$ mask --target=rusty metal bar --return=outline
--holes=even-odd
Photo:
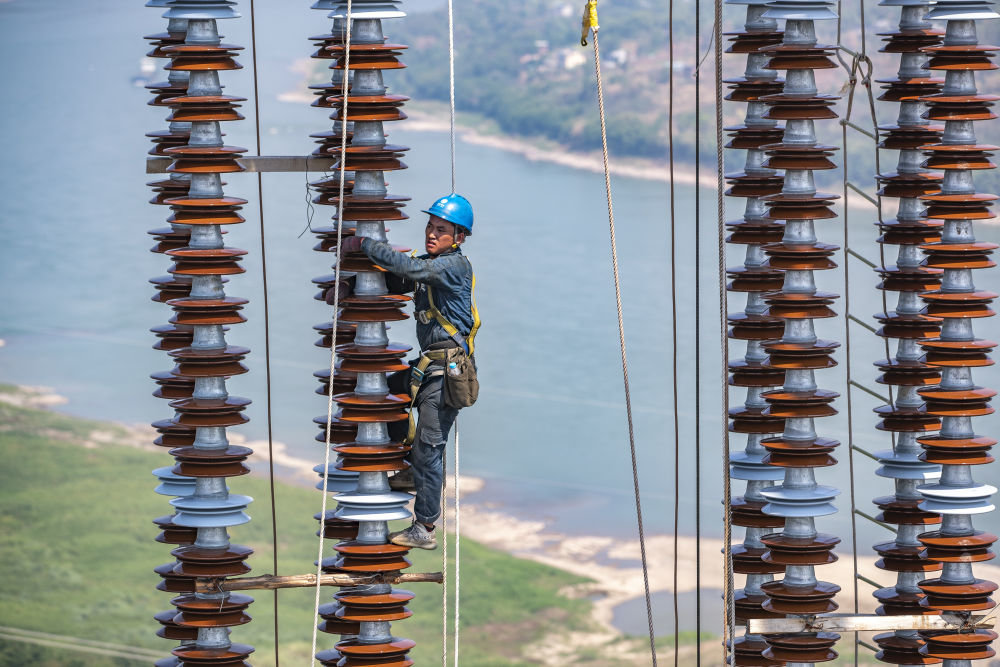
[[[314,573],[295,575],[273,575],[269,574],[253,577],[232,578],[223,580],[199,580],[195,592],[204,593],[216,593],[220,591],[265,590],[312,587],[317,584],[317,578]],[[319,586],[353,586],[383,584],[434,583],[443,583],[443,572],[405,573],[396,573],[368,575],[344,573],[324,574],[319,577]]]
[[[754,619],[749,620],[748,625],[750,632],[763,634],[778,633],[822,632],[857,632],[907,630],[967,630],[994,627],[995,618],[983,616],[969,616],[945,613],[941,615],[900,615],[892,616],[835,614],[819,616],[798,616],[782,618]]]

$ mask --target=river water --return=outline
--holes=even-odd
[[[165,21],[138,2],[13,0],[0,4],[1,97],[0,244],[0,381],[50,386],[70,400],[64,409],[73,414],[138,423],[166,417],[164,402],[152,397],[148,374],[168,367],[147,329],[167,320],[167,307],[153,303],[147,279],[165,273],[168,262],[148,252],[147,229],[162,226],[167,210],[147,204],[144,132],[163,127],[163,111],[146,106],[147,92],[131,83],[146,47],[140,35],[162,31]],[[458,143],[458,187],[476,205],[476,232],[466,247],[478,274],[478,301],[484,323],[476,347],[483,387],[479,404],[461,414],[462,472],[487,479],[482,496],[520,518],[545,520],[557,532],[629,538],[636,532],[603,182],[600,174],[527,159],[501,149]],[[672,531],[674,462],[671,378],[670,230],[665,183],[616,177],[614,191],[636,440],[647,532]],[[680,533],[694,534],[696,507],[701,507],[703,535],[721,536],[719,340],[714,190],[702,190],[702,227],[695,226],[693,186],[676,186]],[[311,373],[329,363],[325,351],[313,346],[313,325],[329,318],[329,311],[313,300],[312,277],[329,272],[328,257],[312,251],[313,236],[301,234],[308,216],[303,174],[267,174],[263,178],[271,328],[274,435],[299,457],[321,461],[312,418],[326,410]],[[301,1],[299,10],[258,5],[262,154],[302,154],[313,149],[307,134],[330,126],[323,111],[276,99],[301,84],[293,63],[311,53],[305,36],[326,31],[328,21]],[[232,392],[256,400],[243,431],[250,439],[264,437],[263,323],[258,213],[253,202],[243,211],[250,223],[231,229],[226,242],[249,250],[245,275],[232,278],[226,292],[252,299],[246,324],[232,328],[230,342],[252,346],[251,373],[231,381]],[[393,241],[417,245],[423,228],[416,208],[450,189],[447,134],[407,131],[405,122],[389,128],[393,142],[409,145],[408,170],[391,174],[390,191],[414,196],[414,221],[394,224]],[[851,311],[864,319],[881,308],[870,269],[851,259]],[[855,443],[873,451],[890,445],[874,428],[876,399],[854,392]],[[880,339],[854,327],[851,352],[855,379],[874,387],[871,361],[882,356]],[[858,507],[870,509],[870,497],[890,493],[892,484],[873,475],[873,461],[857,456]],[[851,235],[860,253],[876,257],[872,210],[851,208]],[[227,124],[227,142],[254,149],[251,102],[246,103],[246,122]],[[244,71],[224,75],[227,93],[251,97],[250,52],[244,53]],[[819,472],[820,478],[845,490],[840,506],[848,508],[846,446],[839,467]],[[226,193],[256,201],[256,177],[232,175]],[[695,239],[701,242],[701,331],[695,332]],[[227,41],[249,45],[248,20],[222,23]],[[844,392],[845,350],[840,351],[841,367],[821,374],[820,385]],[[849,510],[822,520],[823,530],[849,535]],[[845,416],[820,423],[823,434],[847,440]],[[843,273],[839,269],[818,276],[822,288],[843,293]],[[701,502],[696,504],[695,425],[701,428]],[[859,526],[860,551],[884,536],[862,522]],[[822,239],[839,243],[843,221],[820,225]],[[701,413],[695,412],[696,343],[700,339]],[[821,336],[844,340],[842,321],[822,323]],[[394,340],[413,341],[409,323],[399,323],[390,332]],[[982,384],[997,386],[996,372],[976,373]],[[997,335],[994,320],[980,324],[982,336]],[[323,222],[334,211],[316,206],[314,222]],[[1000,281],[996,271],[980,278],[981,288]],[[1000,241],[996,227],[982,229],[981,238]],[[997,531],[1000,521],[986,517],[978,525]],[[983,419],[985,434],[996,420]],[[738,248],[728,262],[740,263]]]

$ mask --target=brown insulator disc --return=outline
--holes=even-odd
[[[746,32],[728,32],[723,34],[731,44],[725,49],[725,53],[746,54],[755,53],[764,47],[781,43],[783,34],[781,31],[750,31]]]
[[[172,654],[180,659],[185,667],[205,665],[211,667],[242,667],[249,664],[244,661],[254,650],[252,646],[241,644],[232,644],[224,648],[200,648],[196,645],[189,645],[181,646],[173,650]]]
[[[402,555],[388,554],[375,557],[369,556],[360,557],[353,555],[337,558],[332,562],[337,571],[341,571],[370,574],[375,573],[395,572],[412,566],[411,562]]]
[[[150,298],[153,302],[164,303],[175,298],[183,298],[189,296],[192,288],[192,283],[184,277],[177,277],[168,275],[150,279],[149,282],[155,286],[157,290],[157,294]]]
[[[168,322],[179,324],[190,325],[221,325],[241,323],[247,321],[239,312],[248,300],[236,297],[225,297],[217,299],[174,299],[167,303],[175,310],[175,314]]]
[[[784,665],[783,661],[773,660],[763,657],[762,652],[767,649],[766,641],[749,636],[745,636],[735,638],[732,643],[733,663],[734,667],[778,667]],[[737,623],[742,623],[752,617],[740,616],[740,611],[737,606],[736,617]],[[766,617],[780,617],[780,615],[770,615]]]
[[[359,445],[341,445],[334,448],[343,459],[336,464],[337,469],[356,472],[387,472],[404,470],[410,467],[404,460],[410,449],[408,445],[391,444],[383,446]]]
[[[231,545],[225,549],[209,549],[191,545],[176,548],[170,552],[180,563],[176,568],[175,573],[206,578],[216,578],[236,576],[248,573],[250,569],[244,562],[254,551],[248,547],[237,545]]]
[[[174,523],[172,515],[158,517],[152,521],[162,532],[156,538],[156,542],[167,544],[182,545],[193,544],[197,536],[197,529],[193,527],[181,526]]]
[[[357,428],[356,424],[345,422],[340,419],[339,413],[335,413],[330,424],[330,440],[331,444],[342,444],[353,441],[356,437],[357,432]],[[327,435],[327,416],[324,415],[313,418],[313,422],[320,428],[320,433],[315,437],[317,441],[325,444]]]
[[[995,652],[990,645],[999,636],[995,632],[983,629],[977,629],[971,631],[955,633],[920,632],[927,645],[921,648],[921,654],[943,659],[968,660],[977,660],[986,659],[994,656]]]
[[[250,448],[235,446],[231,446],[223,450],[210,450],[192,447],[172,449],[170,453],[179,462],[172,470],[175,474],[191,477],[233,477],[250,473],[250,468],[242,463],[254,452]]]
[[[839,445],[839,441],[823,438],[804,441],[787,439],[780,437],[765,438],[761,443],[769,453],[764,457],[763,462],[778,467],[807,467],[814,468],[834,466],[838,461],[829,453]]]
[[[168,610],[156,614],[153,618],[163,626],[155,633],[161,638],[178,641],[193,641],[197,639],[198,635],[197,628],[192,628],[182,627],[173,622],[176,615],[176,610]]]
[[[335,599],[341,603],[342,607],[336,613],[337,617],[346,620],[360,622],[388,622],[407,618],[413,614],[404,605],[415,598],[415,594],[409,591],[400,589],[392,589],[390,592],[372,595],[361,594],[353,590],[343,590],[334,595]]]
[[[997,536],[983,531],[975,531],[970,534],[957,536],[943,534],[940,530],[919,534],[918,539],[927,549],[927,557],[940,562],[983,562],[993,559],[996,555],[988,548],[998,540]]]
[[[997,443],[995,439],[978,436],[960,439],[948,438],[940,436],[918,438],[918,442],[924,447],[924,451],[920,458],[930,463],[969,465],[983,465],[993,462],[993,457],[988,454],[990,448]]]
[[[150,375],[155,381],[158,386],[157,390],[152,395],[158,398],[162,398],[172,400],[190,397],[193,393],[194,389],[194,381],[189,379],[175,377],[170,371],[161,371]]]
[[[929,572],[941,570],[943,565],[926,559],[923,548],[919,545],[913,546],[901,546],[893,542],[879,543],[873,547],[882,558],[876,562],[876,567],[883,570],[897,572]],[[883,590],[894,591],[894,587],[889,587]],[[882,600],[877,593],[876,598]]]
[[[821,565],[835,562],[839,559],[831,551],[841,540],[836,536],[820,533],[813,537],[790,537],[778,532],[763,536],[760,540],[770,549],[762,557],[764,561],[787,565]],[[831,598],[840,588],[828,583],[824,591],[833,590],[829,587],[837,588],[830,594]],[[783,582],[771,582],[777,584]]]
[[[941,516],[933,512],[928,512],[920,508],[923,498],[902,498],[892,495],[890,496],[882,496],[874,499],[873,503],[883,511],[876,516],[877,520],[887,523],[903,525],[933,525],[941,523]]]
[[[875,654],[877,660],[891,664],[904,665],[925,665],[940,664],[940,659],[920,654],[920,649],[924,644],[923,640],[913,637],[900,636],[893,632],[876,635],[873,639],[882,650]]]
[[[231,593],[226,598],[201,598],[194,595],[187,595],[174,598],[171,602],[180,612],[174,617],[174,622],[183,627],[209,628],[214,627],[231,627],[246,624],[252,619],[244,612],[254,600],[246,595]]]
[[[357,536],[359,526],[359,522],[350,520],[340,519],[335,516],[337,510],[327,510],[327,511],[321,522],[324,539],[347,540],[354,540]],[[319,521],[321,517],[321,513],[316,513],[313,518]],[[317,537],[319,533],[317,530]]]
[[[750,547],[742,544],[732,546],[733,572],[740,574],[772,574],[784,572],[784,566],[771,563],[766,563],[761,560],[761,557],[767,548]]]
[[[356,637],[336,643],[335,648],[344,655],[346,660],[363,659],[387,661],[383,664],[393,665],[392,660],[401,658],[417,644],[413,641],[408,639],[393,639],[388,642],[376,644],[360,642]],[[373,662],[368,664],[376,665],[381,663]]]
[[[762,655],[768,658],[789,662],[824,662],[836,659],[838,655],[832,648],[840,638],[838,634],[822,632],[823,633],[804,633],[767,635],[765,639],[769,645]]]
[[[340,369],[342,360],[339,360],[335,372],[333,382],[334,394],[345,393],[353,390],[356,385],[357,377],[357,373],[349,373]],[[320,386],[316,388],[315,392],[323,396],[328,396],[330,392],[329,368],[317,371],[313,373],[320,381]],[[330,347],[329,342],[323,347]]]
[[[733,497],[732,504],[733,524],[743,527],[780,528],[784,527],[784,518],[779,516],[764,514],[762,510],[767,501],[749,500],[742,496]]]
[[[172,593],[194,593],[196,589],[196,577],[176,573],[175,569],[178,563],[174,561],[157,566],[153,571],[162,578],[156,588],[161,591]],[[175,612],[171,612],[171,621]]]
[[[995,605],[990,595],[999,587],[996,583],[980,579],[976,579],[970,583],[947,582],[940,579],[929,579],[917,583],[926,596],[921,605],[940,611],[979,611],[992,609]]]

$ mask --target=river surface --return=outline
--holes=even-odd
[[[139,36],[162,31],[166,21],[139,2],[15,0],[0,4],[1,97],[0,244],[0,381],[49,386],[69,399],[67,413],[137,423],[168,417],[165,403],[152,397],[149,373],[170,367],[147,329],[167,321],[168,308],[152,302],[149,278],[164,274],[169,262],[149,252],[147,229],[162,226],[168,210],[147,204],[144,132],[165,127],[163,110],[146,106],[148,92],[132,84],[146,46]],[[475,233],[465,248],[476,268],[483,326],[477,344],[482,391],[479,403],[461,415],[462,471],[488,481],[480,500],[497,503],[518,518],[546,520],[553,531],[634,538],[636,526],[603,180],[600,174],[527,159],[504,150],[459,142],[457,187],[476,207]],[[698,507],[703,535],[721,536],[720,360],[714,190],[702,190],[702,226],[695,226],[694,186],[676,186],[677,340],[672,340],[669,199],[665,183],[616,177],[614,195],[638,462],[646,531],[665,534],[673,529],[675,441],[679,447],[679,531],[693,535]],[[311,278],[329,272],[329,257],[311,250],[304,174],[266,174],[263,178],[269,297],[274,436],[300,458],[323,460],[312,418],[326,411],[311,373],[329,363],[326,351],[313,346],[315,325],[331,315],[314,299]],[[328,20],[302,2],[292,11],[283,3],[259,3],[258,34],[263,155],[301,155],[313,149],[308,134],[330,127],[324,111],[276,99],[302,84],[294,63],[312,52],[305,36],[325,32]],[[225,192],[252,200],[243,211],[249,223],[230,229],[226,243],[248,249],[247,274],[232,278],[226,292],[250,298],[247,324],[233,327],[228,340],[255,349],[247,361],[253,372],[231,381],[231,392],[255,399],[244,434],[253,439],[265,437],[262,283],[255,175],[232,175]],[[446,133],[407,131],[405,121],[388,128],[394,142],[410,146],[407,170],[390,174],[390,191],[413,196],[412,221],[393,225],[391,239],[418,248],[423,226],[417,209],[449,189],[448,140]],[[888,438],[874,430],[876,399],[854,391],[854,442],[869,450],[886,449]],[[820,480],[843,488],[840,514],[820,520],[821,530],[850,535],[847,448],[841,447],[841,465],[818,473]],[[881,340],[855,326],[850,350],[855,380],[874,387],[871,361],[882,356]],[[851,311],[864,319],[881,308],[870,269],[851,259]],[[889,481],[874,476],[875,463],[856,454],[857,505],[871,512],[870,497],[892,493]],[[852,246],[875,258],[873,211],[854,207],[850,213]],[[227,142],[255,150],[251,101],[243,109],[248,121],[226,124]],[[250,51],[240,58],[247,69],[222,76],[228,93],[253,97]],[[820,385],[845,393],[846,349],[840,350],[838,368],[820,374]],[[249,45],[249,20],[223,22],[227,42]],[[695,330],[695,240],[701,243],[701,330]],[[679,438],[674,440],[671,349],[677,344]],[[847,441],[845,414],[821,422],[820,433]],[[822,288],[843,293],[843,272],[837,269],[817,276]],[[886,536],[862,521],[859,525],[859,552]],[[822,240],[841,243],[843,220],[820,224]],[[701,427],[701,501],[696,503],[696,425]],[[820,326],[823,337],[844,339],[842,319]],[[395,324],[392,339],[413,342],[410,323]],[[1000,272],[982,272],[980,287],[997,289]],[[998,319],[979,323],[980,335],[996,338]],[[998,386],[996,372],[976,372],[981,384]],[[700,413],[696,412],[696,351],[700,356]],[[995,515],[976,520],[982,529],[1000,529]],[[316,206],[313,222],[324,223],[333,209]],[[981,239],[1000,240],[997,228],[982,226]],[[731,249],[729,264],[741,263],[742,249]],[[459,81],[459,96],[476,82]],[[998,424],[983,418],[983,434]]]

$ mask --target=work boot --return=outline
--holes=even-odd
[[[396,491],[413,492],[416,490],[414,477],[412,468],[407,469],[399,472],[389,478],[389,485],[392,490]]]
[[[390,543],[402,546],[432,550],[437,548],[436,538],[433,530],[429,530],[420,522],[414,521],[409,528],[391,533],[388,536]]]

